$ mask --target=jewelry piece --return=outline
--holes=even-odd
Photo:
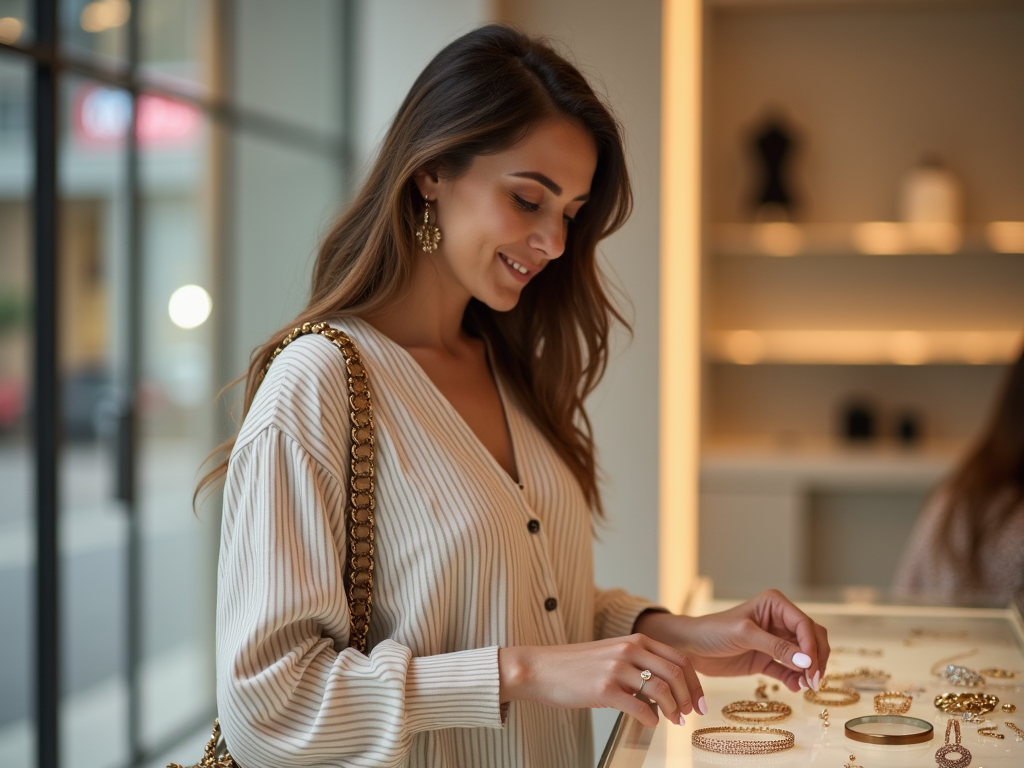
[[[987,726],[978,729],[979,736],[980,735],[1000,740],[1005,738],[1003,734],[995,732],[999,726]]]
[[[934,705],[947,714],[968,713],[979,715],[993,711],[1000,701],[996,696],[980,692],[965,692],[961,693],[946,693],[935,696]]]
[[[641,682],[638,693],[642,691],[647,682],[651,679],[652,673],[648,668],[640,672]]]
[[[963,712],[959,715],[963,724],[968,725],[977,726],[988,722],[987,719],[983,718],[979,715],[972,712]]]
[[[860,695],[855,689],[835,687],[837,688],[825,687],[824,680],[817,692],[809,689],[804,692],[804,698],[808,701],[818,704],[836,706],[847,706],[857,703],[860,699]]]
[[[874,696],[874,709],[878,714],[902,715],[909,711],[912,701],[912,697],[903,692],[895,691],[887,691]]]
[[[819,719],[823,720],[823,725],[826,727],[830,726],[828,709],[824,708],[818,715]]]
[[[984,684],[985,680],[979,673],[971,669],[961,666],[950,664],[946,668],[943,674],[949,682],[955,685],[967,687],[976,687]]]
[[[1000,708],[1005,712],[1010,713],[1014,713],[1016,710],[1016,705],[1012,703],[1003,703]]]
[[[849,754],[849,759],[852,761],[856,760],[856,756],[851,754],[850,756]]]
[[[755,690],[754,697],[758,700],[768,700],[769,698],[767,691],[767,683],[763,681],[759,681],[759,684]]]
[[[794,733],[785,730],[765,727],[747,727],[725,726],[702,728],[694,731],[690,740],[693,746],[704,750],[724,754],[736,754],[759,755],[780,752],[793,747],[795,742]],[[782,738],[767,740],[759,740],[716,738],[709,738],[706,734],[728,733],[778,736]]]
[[[1020,672],[1013,670],[1008,670],[1000,668],[988,668],[980,670],[980,674],[986,678],[1005,679],[1014,679],[1019,676]]]
[[[891,678],[890,674],[880,669],[873,669],[866,667],[859,667],[850,672],[842,673],[831,673],[825,676],[821,682],[822,686],[827,686],[829,682],[840,681],[849,686],[860,688],[876,686],[880,688]]]
[[[1024,731],[1014,723],[1008,721],[1004,723],[1004,724],[1013,731],[1016,735],[1015,741],[1019,742],[1024,741]]]
[[[877,657],[882,656],[884,652],[883,649],[878,649],[854,647],[838,647],[832,649],[832,654],[854,654],[862,656],[868,656]]]
[[[921,743],[929,741],[933,738],[933,727],[931,723],[921,719],[909,717],[890,715],[869,715],[854,718],[846,722],[844,728],[845,736],[855,741],[879,745],[901,745]],[[864,726],[871,726],[881,724],[888,726],[897,725],[903,729],[904,733],[893,733],[889,732],[877,733],[867,730],[858,730]],[[890,727],[885,731],[892,731]]]
[[[935,760],[941,768],[964,768],[970,764],[972,757],[970,751],[965,747],[961,745],[961,734],[959,721],[952,717],[947,724],[945,736],[945,744],[936,751]],[[955,732],[955,743],[951,745],[949,741],[951,727]],[[950,754],[957,754],[958,756],[955,760],[951,760],[946,757]]]
[[[722,708],[722,715],[727,719],[736,722],[758,724],[780,722],[792,715],[792,708],[787,704],[776,701],[752,701],[744,700],[731,703]],[[753,715],[748,717],[743,715]]]
[[[422,224],[416,228],[415,233],[417,241],[422,251],[428,253],[434,252],[437,248],[442,236],[440,230],[435,226],[430,223],[430,207],[428,198],[424,195],[424,211]]]

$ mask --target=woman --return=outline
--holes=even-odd
[[[1021,355],[1009,371],[987,427],[970,453],[934,497],[919,519],[899,567],[894,588],[901,595],[930,602],[1005,607],[1014,595],[1024,595],[1024,353],[1022,349]]]
[[[253,356],[246,388],[247,415],[229,456],[206,480],[226,478],[217,624],[218,702],[225,738],[242,765],[592,766],[589,707],[615,707],[654,727],[657,718],[633,695],[641,686],[672,722],[709,709],[696,674],[770,674],[794,690],[819,681],[829,654],[825,631],[773,591],[724,614],[699,618],[676,617],[643,599],[593,586],[591,525],[600,508],[593,441],[582,403],[604,372],[611,321],[620,319],[607,298],[595,259],[596,243],[623,224],[631,204],[619,127],[577,70],[548,46],[502,26],[487,26],[454,41],[425,68],[401,106],[368,179],[320,248],[309,306]],[[343,356],[319,335],[300,336],[275,359],[261,384],[261,373],[288,327],[325,318],[354,339],[369,371],[376,431],[377,501],[373,606],[366,655],[348,647],[350,615],[343,584],[344,508],[350,442]]]

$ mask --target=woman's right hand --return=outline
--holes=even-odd
[[[641,671],[649,669],[653,675],[643,688],[643,693],[655,702],[669,720],[682,724],[684,715],[696,710],[706,715],[706,705],[702,688],[692,664],[686,657],[673,648],[641,634],[625,637],[561,646],[518,646],[499,649],[500,701],[531,700],[562,708],[613,708],[629,714],[649,727],[656,727],[658,718],[644,702],[634,696],[642,684]]]

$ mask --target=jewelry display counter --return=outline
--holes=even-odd
[[[829,693],[821,684],[818,696],[791,692],[766,675],[731,678],[701,676],[709,709],[708,716],[689,715],[683,728],[661,719],[643,768],[682,768],[717,765],[750,766],[820,766],[824,768],[932,768],[937,765],[977,768],[1021,768],[1024,764],[1024,625],[1019,610],[801,603],[801,608],[827,628],[832,652],[827,668]],[[756,710],[752,701],[779,702],[765,707],[765,728],[790,732],[794,737],[793,747],[769,753],[752,754],[738,745],[758,739],[779,739],[778,735],[741,733],[733,712]],[[687,613],[698,615],[724,610],[736,604],[730,600],[694,599]],[[709,751],[692,746],[694,731],[709,728],[717,730],[696,740],[725,751]],[[845,733],[846,724],[857,717],[869,722],[850,726],[866,735],[855,741]],[[954,718],[959,722],[963,752],[956,752]],[[859,693],[856,703],[842,704],[856,697],[837,690]],[[792,714],[780,720],[776,714],[791,708]],[[936,707],[936,697],[949,711]]]

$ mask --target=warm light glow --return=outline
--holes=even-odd
[[[962,240],[962,232],[960,227],[954,223],[944,222],[912,222],[904,225],[908,250],[915,253],[951,254],[959,250]]]
[[[888,351],[893,362],[902,365],[920,365],[929,361],[929,346],[927,337],[922,333],[914,331],[897,331],[890,335],[888,343]]]
[[[662,80],[660,332],[659,529],[659,602],[674,610],[680,610],[697,572],[698,515],[700,335],[701,188],[700,179],[701,155],[700,138],[702,3],[697,0],[664,0],[662,7]]]
[[[757,247],[763,252],[769,255],[782,257],[793,256],[800,252],[803,244],[803,233],[797,225],[787,222],[765,222],[754,225],[754,237]]]
[[[191,329],[202,325],[208,318],[212,309],[212,300],[208,292],[203,288],[197,285],[186,285],[179,288],[171,295],[168,307],[169,317],[175,325],[185,329]]]
[[[22,21],[13,17],[0,18],[0,42],[7,44],[14,44],[19,40],[24,29]]]
[[[1024,253],[1024,221],[996,221],[986,225],[986,240],[993,251],[1001,253]]]
[[[765,351],[765,343],[760,335],[750,330],[740,330],[730,333],[725,343],[726,356],[734,363],[747,365],[756,364],[763,359]]]
[[[855,247],[862,253],[870,255],[877,255],[900,254],[906,251],[906,238],[904,230],[900,224],[891,222],[866,222],[857,225],[854,229],[853,236]]]
[[[866,222],[854,226],[853,239],[855,247],[862,253],[870,255],[890,255],[911,253],[932,254],[949,254],[958,251],[962,242],[962,231],[958,225],[945,222],[917,222],[909,223],[887,222]]]
[[[878,365],[892,364],[915,365],[940,363],[967,364],[1002,364],[1015,360],[1021,346],[1021,330],[1002,331],[840,330],[752,330],[709,331],[705,341],[709,356],[717,361],[735,364],[773,363],[778,364]]]
[[[126,0],[95,0],[84,7],[80,16],[80,23],[83,30],[92,33],[96,33],[119,27],[127,22],[131,13],[131,4]]]

